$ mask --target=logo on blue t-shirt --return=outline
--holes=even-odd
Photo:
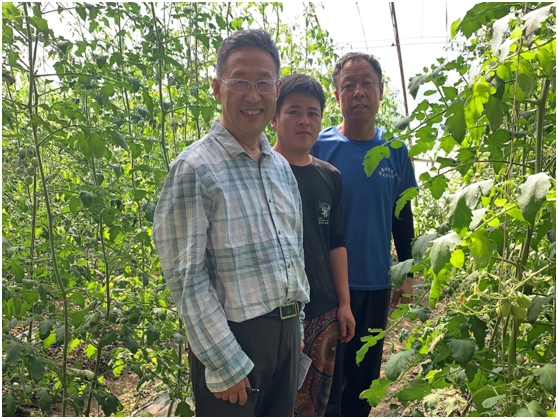
[[[384,167],[379,170],[379,176],[381,176],[385,178],[389,178],[392,179],[398,176],[395,170],[388,167]]]
[[[319,224],[329,224],[330,209],[330,205],[328,203],[324,203],[320,201],[319,203],[318,210],[318,216]]]

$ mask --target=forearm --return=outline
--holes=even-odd
[[[350,305],[350,295],[348,281],[347,251],[345,247],[338,247],[330,250],[330,260],[332,272],[334,289],[336,293],[340,306]]]
[[[414,224],[411,203],[409,200],[402,210],[399,219],[393,215],[392,222],[392,231],[396,250],[399,261],[402,262],[411,258],[412,258],[412,242],[414,238]],[[413,276],[409,272],[408,276]]]

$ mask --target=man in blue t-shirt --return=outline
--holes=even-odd
[[[369,328],[385,328],[391,294],[391,279],[389,273],[391,262],[391,236],[393,235],[399,260],[411,259],[411,243],[414,237],[413,219],[410,202],[402,210],[399,219],[394,216],[395,205],[401,193],[409,187],[417,187],[412,165],[404,143],[398,148],[390,148],[390,156],[382,160],[372,175],[368,178],[362,166],[366,153],[374,147],[385,144],[386,140],[381,138],[385,130],[375,126],[375,119],[383,93],[382,73],[379,62],[369,54],[348,53],[337,62],[333,75],[335,96],[343,114],[343,121],[338,127],[331,127],[323,130],[311,151],[312,155],[330,163],[341,171],[345,231],[347,246],[351,308],[356,322],[355,337],[338,351],[338,356],[343,358],[343,362],[336,362],[336,368],[343,364],[343,372],[335,372],[334,385],[342,386],[342,397],[340,401],[331,399],[327,414],[347,416],[368,416],[370,409],[367,401],[359,398],[360,393],[369,387],[373,379],[379,378],[383,346],[383,339],[370,349],[358,368],[356,364],[356,353],[362,346],[361,337],[369,335]],[[398,302],[408,303],[412,300],[402,294],[412,294],[412,276],[408,275],[402,287],[394,291],[390,304],[394,307]],[[341,410],[333,411],[340,404]]]

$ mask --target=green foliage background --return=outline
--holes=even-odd
[[[319,26],[313,4],[307,5],[298,20],[286,21],[281,3],[122,3],[83,3],[2,3],[3,104],[2,108],[3,216],[2,230],[3,248],[2,312],[3,340],[3,413],[9,416],[19,412],[49,412],[58,401],[57,413],[89,416],[94,398],[107,416],[125,409],[105,384],[106,365],[118,377],[126,367],[138,376],[137,391],[157,379],[173,400],[168,413],[192,415],[186,400],[190,392],[186,379],[185,335],[160,269],[151,236],[154,207],[174,156],[206,133],[221,109],[211,90],[216,52],[222,40],[235,30],[259,27],[271,33],[279,48],[282,62],[281,77],[297,71],[315,76],[329,96],[324,126],[340,121],[330,77],[337,56],[328,32]],[[89,371],[80,360],[80,353],[95,361],[95,368]],[[385,112],[393,121],[395,105],[388,99]],[[273,142],[273,130],[266,131]]]
[[[126,367],[138,376],[137,391],[157,379],[171,396],[170,414],[189,416],[184,333],[165,283],[151,239],[154,208],[172,159],[185,147],[205,135],[221,104],[211,95],[216,49],[232,30],[261,27],[274,35],[281,55],[283,76],[297,71],[315,76],[325,88],[328,100],[323,127],[341,122],[332,93],[331,70],[338,57],[328,32],[319,25],[311,2],[297,21],[285,21],[281,3],[96,3],[51,4],[3,3],[2,8],[3,103],[2,108],[3,215],[2,230],[3,249],[2,278],[3,414],[52,411],[54,402],[62,413],[89,416],[94,398],[106,415],[127,412],[105,383],[106,365],[118,377]],[[421,102],[410,117],[398,121],[394,96],[385,98],[379,119],[403,140],[412,140],[411,156],[433,153],[439,165],[421,176],[421,191],[414,210],[420,232],[413,249],[413,259],[392,268],[396,285],[408,270],[425,271],[424,293],[418,303],[398,308],[391,328],[404,316],[421,322],[400,336],[406,350],[393,355],[386,366],[386,377],[375,381],[366,396],[373,406],[385,396],[418,414],[432,414],[444,392],[453,387],[460,394],[446,403],[445,414],[540,414],[555,410],[555,174],[556,164],[555,97],[555,8],[546,4],[480,3],[451,28],[471,40],[455,61],[438,63],[410,80],[410,93],[440,98]],[[497,306],[526,296],[531,304],[524,322],[517,308],[501,318],[494,313]],[[394,141],[370,154],[364,164],[367,172],[399,142]],[[448,311],[429,321],[427,311],[442,300]],[[393,380],[407,380],[402,390],[390,395],[387,388]],[[95,361],[95,368],[89,371],[78,359],[78,352]],[[415,365],[421,365],[419,376],[410,379],[405,372]],[[360,356],[379,338],[373,335],[365,341]],[[408,191],[401,200],[414,199],[415,191]]]

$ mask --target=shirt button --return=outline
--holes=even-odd
[[[272,200],[270,199],[268,201],[270,205],[272,202]]]
[[[278,231],[278,235],[281,235],[281,231]]]
[[[291,268],[289,267],[291,266],[289,262],[287,265],[287,268]]]

